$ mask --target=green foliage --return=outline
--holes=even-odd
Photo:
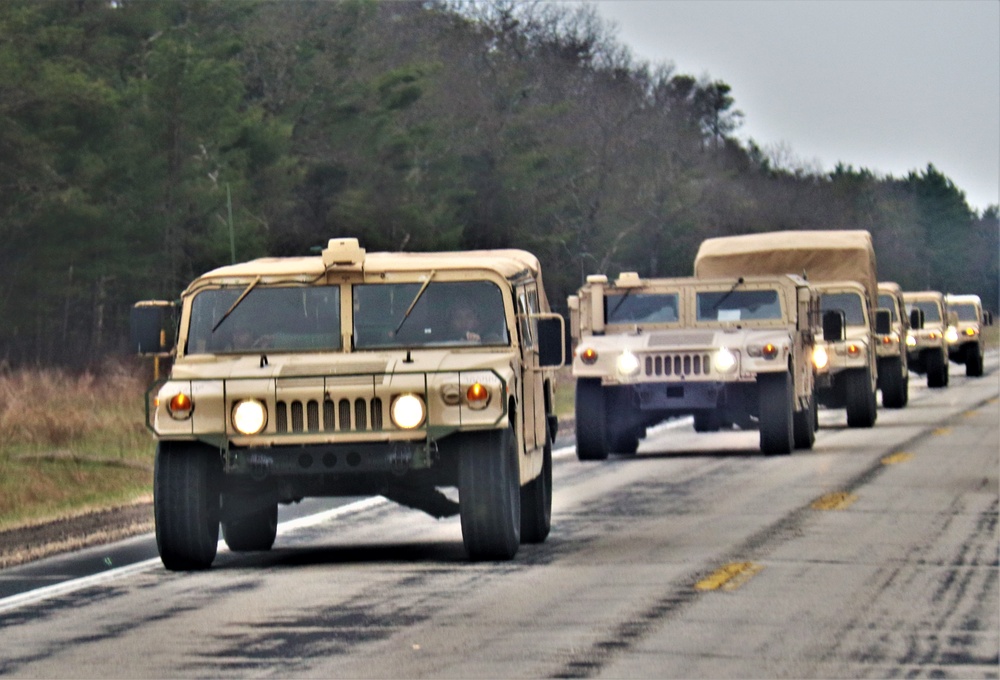
[[[0,361],[88,367],[126,349],[128,307],[138,298],[174,298],[193,276],[230,261],[230,228],[235,236],[237,259],[303,253],[333,236],[356,235],[370,250],[520,247],[534,251],[544,262],[549,298],[558,308],[587,273],[633,270],[652,276],[688,276],[698,243],[707,236],[776,229],[866,228],[885,257],[880,272],[905,286],[979,293],[996,310],[996,281],[997,214],[970,212],[962,192],[933,166],[899,179],[842,164],[826,177],[787,167],[751,142],[745,149],[732,137],[743,118],[728,84],[637,63],[612,39],[592,8],[551,3],[336,2],[137,0],[10,0],[0,4],[0,264],[5,274],[0,280]]]

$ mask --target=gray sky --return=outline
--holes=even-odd
[[[898,178],[932,163],[964,192],[971,207],[981,212],[988,204],[1000,204],[1000,0],[600,0],[593,3],[601,17],[617,24],[616,40],[630,47],[636,58],[658,64],[672,63],[678,72],[730,84],[737,108],[746,115],[738,138],[753,138],[761,147],[790,156],[792,166],[829,172],[839,162]]]

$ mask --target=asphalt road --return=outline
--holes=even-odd
[[[1000,673],[1000,612],[998,512],[1000,501],[1000,382],[994,353],[983,378],[969,379],[954,364],[949,388],[930,391],[914,376],[907,409],[881,410],[874,429],[847,429],[842,411],[823,411],[815,450],[776,457],[760,456],[754,432],[696,434],[687,422],[659,428],[642,443],[638,455],[580,464],[569,446],[556,451],[552,534],[545,544],[523,547],[511,563],[469,563],[464,559],[458,518],[438,521],[377,498],[333,507],[302,504],[302,516],[283,523],[272,552],[238,555],[222,551],[210,572],[179,574],[163,570],[148,536],[0,572],[0,674],[15,677],[733,677],[998,677]]]

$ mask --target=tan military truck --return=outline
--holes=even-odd
[[[904,300],[910,320],[910,331],[906,339],[909,365],[911,370],[926,377],[928,388],[944,388],[949,382],[948,350],[945,336],[948,324],[947,311],[944,294],[937,291],[926,291],[914,292],[904,291]]]
[[[816,421],[811,360],[817,302],[806,282],[792,275],[715,279],[678,278],[642,279],[635,273],[624,273],[611,283],[604,275],[592,275],[569,302],[571,333],[574,341],[573,374],[576,379],[576,441],[579,460],[603,460],[610,452],[634,454],[646,427],[673,416],[692,414],[697,432],[715,431],[734,424],[746,429],[759,428],[760,449],[767,454],[787,454],[794,448],[812,448]]]
[[[234,551],[270,549],[276,537],[277,505],[312,497],[379,495],[438,517],[460,514],[464,546],[472,559],[510,559],[522,543],[544,541],[550,530],[552,443],[556,427],[553,405],[553,371],[564,362],[564,321],[549,310],[538,259],[523,250],[503,250],[447,253],[367,253],[354,238],[332,239],[319,256],[263,259],[222,267],[198,277],[181,293],[171,375],[152,387],[147,396],[148,424],[158,440],[154,478],[154,506],[157,543],[163,564],[173,570],[207,568],[215,559],[220,523],[225,542]],[[141,303],[133,309],[133,343],[141,353],[160,353],[166,303]],[[440,490],[457,487],[458,503]]]
[[[989,314],[984,312],[980,296],[971,294],[947,294],[946,305],[949,312],[954,314],[956,323],[946,329],[946,339],[950,361],[965,365],[967,377],[979,377],[983,375],[984,347],[982,336],[983,327],[990,324],[992,320]]]
[[[853,427],[871,427],[877,419],[877,367],[875,355],[875,333],[880,329],[888,331],[888,312],[877,315],[877,282],[875,254],[869,232],[861,230],[842,231],[786,231],[713,238],[702,242],[695,260],[695,275],[701,277],[797,273],[820,291],[822,324],[814,353],[817,399],[821,405],[833,408],[846,408],[848,426]]]
[[[908,360],[905,341],[909,330],[909,320],[907,315],[901,287],[896,282],[879,282],[878,287],[879,298],[878,303],[879,309],[888,310],[890,315],[890,332],[876,335],[876,350],[878,365],[878,386],[882,393],[882,406],[889,408],[903,408],[908,402],[908,385],[909,375]]]

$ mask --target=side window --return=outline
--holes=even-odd
[[[527,298],[528,308],[529,314],[537,314],[539,311],[538,297],[536,284],[532,283],[527,288],[528,293]],[[537,338],[538,334],[537,319],[530,319],[529,322],[531,330],[532,338]]]
[[[530,348],[534,347],[534,336],[528,316],[530,308],[529,298],[529,293],[526,286],[519,286],[517,289],[517,312],[522,343],[525,348]]]

